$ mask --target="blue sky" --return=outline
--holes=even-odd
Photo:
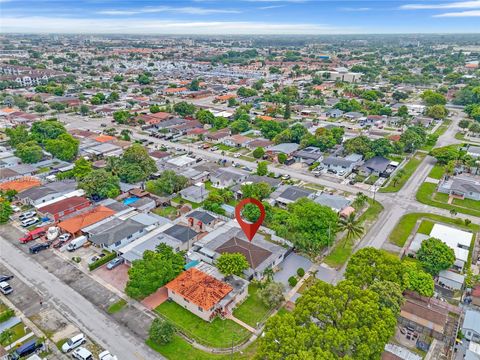
[[[465,33],[480,32],[480,0],[460,1],[414,0],[409,1],[385,0],[369,1],[353,0],[200,0],[158,1],[90,0],[0,0],[0,32],[45,33],[124,33],[147,34],[343,34],[370,33]]]

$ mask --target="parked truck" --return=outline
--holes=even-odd
[[[37,228],[27,233],[26,236],[23,237],[19,239],[20,243],[27,243],[43,236],[47,233],[46,232],[45,228]]]
[[[66,249],[71,252],[83,246],[87,241],[88,240],[86,236],[81,236],[75,239],[74,239],[68,244]]]

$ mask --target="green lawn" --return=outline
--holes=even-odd
[[[375,184],[375,183],[379,178],[379,176],[373,175],[372,175],[368,177],[369,178],[364,181],[367,184],[371,185]]]
[[[454,219],[434,214],[424,213],[411,213],[403,216],[392,231],[389,236],[389,241],[394,244],[400,247],[403,247],[408,237],[412,232],[417,221],[422,218],[434,222],[439,222],[454,225],[459,228],[469,231],[478,232],[480,231],[480,226],[475,224],[471,224],[467,227],[462,220],[458,218]]]
[[[418,228],[417,232],[422,234],[429,235],[431,232],[434,225],[434,222],[427,220],[423,220],[420,224],[419,228]]]
[[[398,192],[408,180],[416,170],[427,154],[423,153],[417,152],[403,167],[405,174],[394,184],[392,180],[397,176],[394,173],[389,182],[387,182],[387,186],[380,188],[378,192]]]
[[[478,211],[480,211],[480,201],[469,199],[454,199],[453,202],[454,205],[458,205],[459,206],[477,210]]]
[[[449,120],[444,120],[442,125],[440,125],[434,133],[434,134],[439,136],[443,135],[448,128],[451,123],[451,121]],[[426,145],[421,148],[421,150],[423,150],[429,152],[434,148],[435,144],[431,145]]]
[[[260,288],[259,285],[251,283],[248,290],[249,294],[247,299],[238,307],[234,310],[233,315],[237,318],[248,324],[253,327],[256,327],[258,322],[262,322],[266,318],[269,313],[271,309],[263,303],[258,295],[258,292]]]
[[[332,267],[338,268],[342,266],[346,263],[350,256],[353,250],[354,243],[352,240],[348,240],[344,237],[336,244],[331,252],[324,260],[326,264]],[[365,234],[368,230],[369,226],[371,226],[372,221],[375,221],[383,210],[383,206],[379,202],[369,199],[369,208],[360,216],[359,221],[363,225],[365,229]]]
[[[107,311],[109,314],[113,314],[118,312],[122,310],[125,306],[127,304],[126,300],[122,299],[121,299],[114,303],[115,304],[110,305]]]
[[[435,179],[441,179],[443,176],[445,170],[443,166],[437,165],[435,165],[432,169],[428,176],[429,177]]]
[[[5,346],[6,346],[12,343],[26,335],[25,329],[24,331],[25,326],[21,321],[20,323],[10,328],[10,329],[13,333],[11,338],[6,341],[0,342],[0,345]]]
[[[191,202],[184,199],[179,195],[177,196],[170,201],[177,203],[178,204],[184,204],[186,203],[191,204],[193,209],[195,209],[201,206],[203,204]]]
[[[163,207],[155,209],[152,211],[158,215],[171,219],[177,218],[176,217],[177,213],[177,209],[175,207],[171,206],[166,206],[168,207]]]
[[[253,358],[257,349],[258,343],[254,342],[241,352],[237,352],[232,355],[230,354],[226,354],[220,355],[207,353],[195,348],[191,345],[179,335],[174,335],[172,341],[166,345],[158,345],[149,340],[145,343],[154,350],[166,357],[168,359],[177,360],[175,359],[190,360],[227,360],[231,359],[238,360],[245,360]]]
[[[250,334],[246,329],[231,320],[222,320],[217,317],[211,322],[205,321],[172,301],[167,301],[155,309],[155,311],[171,321],[174,325],[187,335],[193,338],[202,344],[214,347],[229,347],[232,343],[232,338],[234,344],[240,343],[247,339]]]
[[[233,147],[223,144],[218,144],[214,146],[217,146],[219,150],[228,151],[234,149]]]
[[[448,195],[439,193],[436,193],[436,184],[428,183],[423,183],[420,187],[416,194],[416,198],[419,202],[436,207],[441,208],[448,210],[455,209],[458,213],[462,213],[480,217],[480,211],[479,204],[475,204],[475,206],[471,206],[470,202],[461,204],[465,207],[459,206],[458,202],[451,205],[446,202],[448,199]]]

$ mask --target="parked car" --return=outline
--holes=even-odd
[[[79,347],[72,352],[72,357],[79,360],[93,360],[93,356],[91,352],[83,347]]]
[[[8,281],[14,278],[14,275],[0,274],[0,282]]]
[[[84,334],[80,333],[67,340],[62,346],[62,352],[66,353],[71,351],[80,346],[86,343],[86,338]]]
[[[21,346],[16,349],[12,354],[11,352],[9,359],[13,360],[17,360],[25,357],[36,352],[39,349],[43,347],[43,344],[38,342],[38,339],[32,339],[25,343]]]
[[[330,169],[330,167],[327,171],[328,173],[337,174],[337,171],[334,169]]]
[[[107,124],[105,123],[101,123],[101,125],[99,126],[103,127],[107,127]]]
[[[118,360],[117,356],[112,355],[107,349],[99,354],[99,360]]]
[[[21,211],[21,208],[15,205],[12,205],[11,207],[14,212],[18,212]]]
[[[62,241],[66,241],[70,238],[70,234],[66,233],[62,234],[58,237],[58,240]]]
[[[291,176],[287,174],[288,175],[284,175],[280,178],[283,180],[288,180],[292,177]]]
[[[111,270],[120,265],[123,263],[124,263],[124,259],[120,257],[118,257],[110,261],[107,265],[107,269],[110,270]]]
[[[19,220],[21,221],[34,217],[36,214],[36,212],[34,211],[28,211],[19,215]]]
[[[29,252],[32,254],[36,254],[39,252],[49,248],[50,247],[50,243],[46,242],[45,243],[41,243],[37,244],[34,245],[29,248]]]
[[[62,247],[66,244],[67,240],[58,240],[58,241],[54,243],[53,248],[58,249]]]
[[[33,217],[22,221],[21,222],[22,227],[28,227],[32,225],[33,225],[39,221],[39,218],[37,217]]]
[[[234,156],[234,158],[238,158],[242,155],[240,153],[236,153],[232,156]]]
[[[1,282],[0,283],[0,292],[5,295],[7,295],[13,292],[13,289],[8,282],[4,281],[3,281]]]

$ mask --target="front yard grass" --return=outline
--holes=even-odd
[[[442,179],[445,170],[443,166],[438,165],[435,165],[432,169],[428,176],[429,177],[435,179]]]
[[[480,226],[472,223],[468,226],[466,226],[463,220],[459,218],[451,219],[453,218],[446,217],[439,215],[427,213],[411,213],[403,216],[392,231],[389,236],[389,241],[394,244],[400,247],[403,247],[409,236],[412,232],[414,228],[417,221],[422,218],[425,220],[428,220],[432,222],[450,224],[467,231],[480,232]]]
[[[146,344],[152,349],[169,359],[196,360],[227,360],[231,359],[238,360],[243,360],[252,359],[256,353],[258,344],[257,341],[254,342],[241,352],[235,352],[232,357],[231,353],[227,355],[211,354],[195,348],[179,335],[175,334],[171,342],[165,345],[158,345],[150,340],[146,340]]]
[[[170,321],[174,325],[188,336],[193,338],[200,343],[213,347],[229,347],[233,344],[237,344],[242,342],[247,339],[250,334],[249,331],[231,320],[222,320],[217,317],[212,322],[208,322],[198,317],[172,301],[167,301],[155,309],[156,312]]]
[[[257,323],[261,322],[265,319],[272,309],[265,305],[260,298],[258,294],[260,287],[258,284],[251,283],[249,286],[248,291],[249,294],[246,300],[239,306],[234,310],[233,315],[244,322],[253,327],[257,327]]]
[[[433,228],[434,224],[434,222],[427,220],[423,220],[420,224],[419,228],[418,228],[417,232],[422,234],[429,235],[431,232]]]
[[[354,245],[354,241],[348,240],[344,237],[340,241],[335,244],[333,249],[327,257],[325,257],[324,262],[328,265],[335,268],[339,268],[345,264],[351,255],[353,250]],[[359,222],[363,225],[365,230],[364,235],[368,230],[369,226],[377,219],[379,214],[383,211],[383,206],[379,202],[369,199],[369,207],[359,218]]]
[[[177,210],[175,207],[171,206],[167,206],[165,207],[161,207],[153,210],[154,213],[161,216],[171,219],[175,219],[177,215]]]
[[[387,186],[380,188],[378,192],[398,192],[408,180],[416,170],[417,168],[427,155],[426,153],[417,152],[403,167],[404,175],[400,177],[398,181],[394,184],[392,180],[397,175],[395,174],[391,177],[390,181],[387,182]]]
[[[448,195],[439,193],[436,193],[436,184],[428,183],[423,183],[419,188],[416,194],[416,199],[420,202],[432,206],[449,210],[455,209],[459,213],[461,213],[480,217],[480,203],[472,200],[466,203],[460,203],[463,205],[459,207],[459,201],[448,204],[446,201],[448,200]],[[464,201],[466,200],[459,200]]]
[[[179,195],[177,196],[171,200],[173,202],[179,204],[185,204],[187,203],[191,205],[193,209],[195,209],[201,206],[203,204],[197,203],[193,203],[195,202],[188,201],[184,199]]]
[[[3,340],[5,341],[0,342],[0,345],[5,346],[7,346],[11,344],[26,335],[25,329],[25,325],[21,322],[16,325],[10,328],[9,330],[11,330],[12,334],[11,338],[7,339]]]
[[[109,314],[113,314],[118,312],[122,310],[125,306],[127,304],[126,300],[122,299],[119,300],[108,307],[107,311]]]

